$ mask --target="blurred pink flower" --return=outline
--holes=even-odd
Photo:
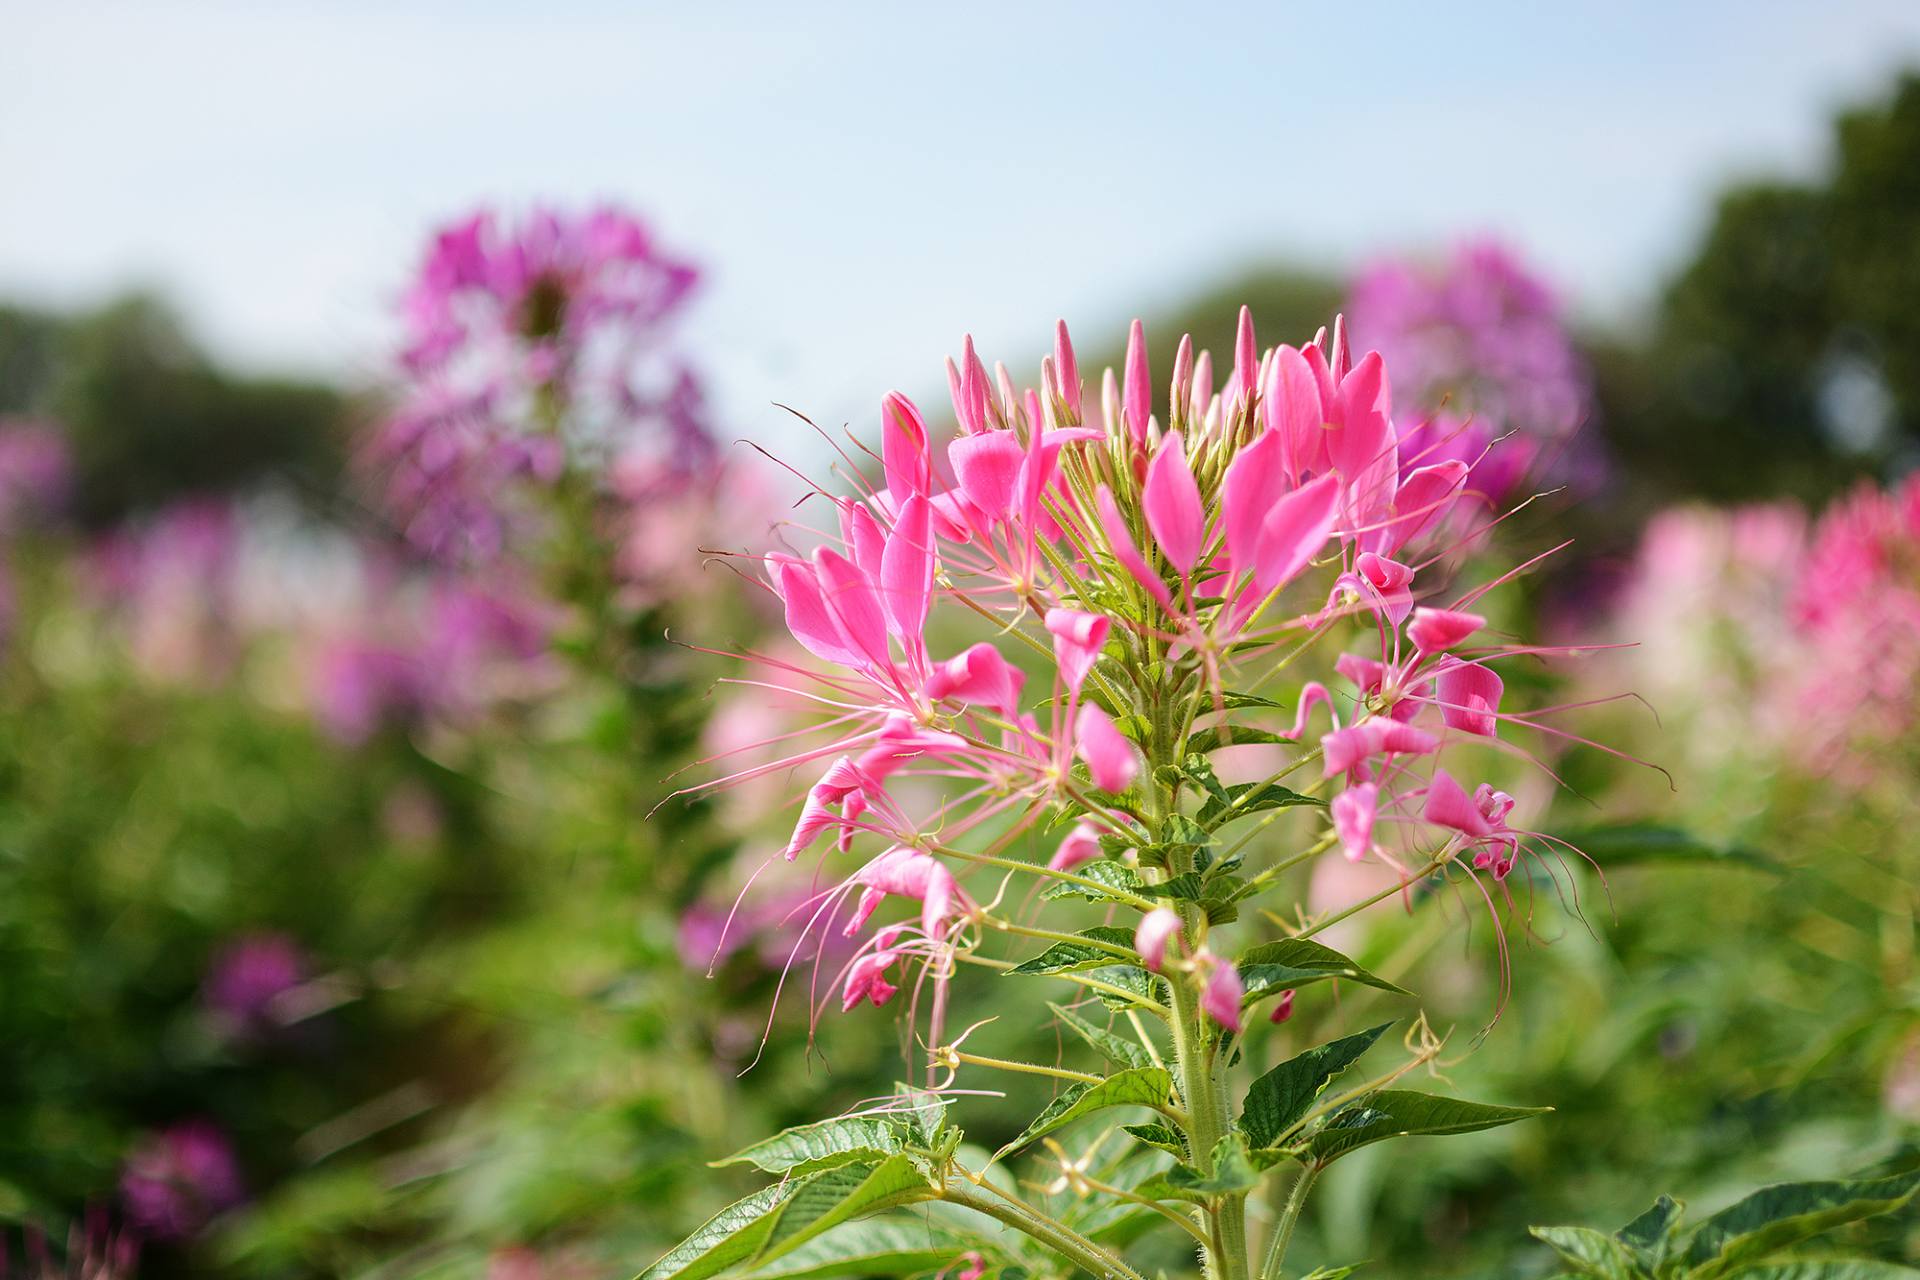
[[[244,1195],[238,1162],[227,1136],[208,1120],[188,1120],[144,1137],[125,1158],[120,1179],[121,1197],[129,1224],[152,1240],[180,1240],[196,1235],[217,1215],[238,1204]]]
[[[1593,377],[1567,326],[1562,301],[1511,250],[1490,239],[1463,243],[1437,265],[1392,258],[1365,269],[1351,290],[1348,311],[1355,340],[1378,349],[1394,371],[1397,391],[1429,420],[1402,433],[1402,457],[1423,466],[1455,458],[1473,466],[1466,488],[1490,509],[1513,495],[1521,483],[1569,484],[1588,492],[1605,481],[1608,467],[1596,445],[1581,433],[1594,411]]]

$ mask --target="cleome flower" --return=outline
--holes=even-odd
[[[1534,843],[1505,823],[1510,800],[1484,785],[1473,799],[1436,763],[1462,743],[1504,748],[1503,724],[1554,731],[1503,709],[1502,661],[1549,651],[1491,643],[1477,600],[1512,574],[1445,601],[1448,515],[1460,502],[1471,468],[1459,458],[1424,464],[1403,454],[1386,366],[1377,352],[1352,359],[1340,323],[1304,344],[1260,350],[1244,309],[1231,368],[1219,392],[1208,387],[1210,358],[1183,342],[1164,400],[1147,384],[1145,329],[1133,324],[1123,375],[1105,377],[1096,410],[1087,403],[1064,324],[1034,389],[1018,390],[1004,366],[989,372],[969,339],[947,369],[957,433],[941,447],[920,408],[898,391],[883,398],[878,449],[841,455],[850,494],[815,493],[832,515],[825,529],[796,526],[758,565],[793,637],[822,667],[768,659],[779,681],[740,680],[790,695],[797,684],[820,712],[817,732],[703,787],[816,768],[781,856],[795,861],[831,835],[828,868],[871,838],[880,851],[835,872],[800,908],[803,938],[834,930],[856,938],[892,896],[918,903],[908,946],[894,924],[864,944],[837,974],[844,1008],[888,1002],[896,965],[923,963],[938,987],[994,933],[1032,929],[996,909],[1004,891],[968,895],[965,879],[1024,875],[1073,891],[1093,868],[1111,898],[1146,912],[1129,957],[1149,972],[1191,975],[1200,1010],[1223,1026],[1239,1027],[1236,967],[1208,945],[1209,919],[1188,903],[1155,903],[1158,882],[1209,870],[1167,833],[1324,805],[1330,844],[1351,860],[1383,860],[1409,881],[1452,868],[1504,882]],[[1295,753],[1265,781],[1228,790],[1203,759],[1239,737]],[[1253,689],[1327,659],[1344,692],[1312,679],[1298,683],[1291,729],[1259,722],[1287,705]],[[1030,862],[1014,854],[1041,824],[1068,826]],[[1313,763],[1320,777],[1297,793],[1280,781]],[[961,640],[966,618],[981,623],[985,638]],[[1353,637],[1372,637],[1372,653],[1346,649]]]

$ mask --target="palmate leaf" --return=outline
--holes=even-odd
[[[774,1174],[805,1174],[856,1163],[872,1164],[901,1152],[910,1136],[899,1122],[872,1116],[845,1116],[790,1128],[712,1164],[714,1168],[745,1163]]]
[[[1076,1083],[1065,1090],[1016,1138],[995,1154],[997,1160],[1082,1117],[1102,1109],[1119,1106],[1161,1107],[1168,1103],[1172,1090],[1171,1075],[1164,1068],[1149,1068],[1124,1070],[1096,1083]]]
[[[1103,1027],[1088,1021],[1063,1006],[1049,1002],[1048,1006],[1061,1023],[1073,1031],[1104,1057],[1120,1066],[1128,1068],[1144,1068],[1152,1066],[1152,1059],[1139,1044]]]
[[[1243,953],[1235,966],[1246,989],[1245,1002],[1250,1004],[1277,989],[1296,988],[1325,980],[1342,979],[1396,994],[1412,994],[1404,989],[1370,972],[1343,954],[1309,939],[1287,939],[1256,946]]]
[[[1253,1148],[1270,1147],[1282,1133],[1306,1115],[1332,1079],[1338,1076],[1371,1047],[1390,1026],[1390,1022],[1316,1047],[1284,1062],[1254,1081],[1246,1097],[1238,1126]]]
[[[947,1268],[965,1251],[983,1248],[979,1239],[935,1223],[901,1217],[868,1219],[847,1223],[795,1249],[772,1263],[754,1268],[755,1280],[828,1280],[832,1277],[903,1276]]]
[[[1059,942],[1051,945],[1039,955],[1005,972],[1003,976],[1031,976],[1076,972],[1115,965],[1120,959],[1108,948],[1081,943]],[[1081,937],[1124,948],[1132,954],[1134,936],[1131,930],[1110,926],[1096,926],[1079,931]]]
[[[1550,1112],[1552,1108],[1499,1106],[1400,1090],[1381,1090],[1367,1096],[1360,1103],[1334,1115],[1308,1139],[1302,1158],[1322,1166],[1359,1148],[1393,1137],[1453,1135],[1489,1129]]]
[[[1898,1209],[1920,1192],[1920,1171],[1877,1180],[1791,1183],[1764,1188],[1701,1222],[1686,1241],[1685,1261],[1702,1280],[1734,1273],[1741,1263],[1754,1261],[1839,1225]]]

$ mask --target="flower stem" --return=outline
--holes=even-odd
[[[1305,1166],[1292,1188],[1275,1227],[1260,1274],[1260,1280],[1279,1280],[1281,1269],[1293,1235],[1309,1194],[1320,1173],[1319,1167],[1310,1164]]]
[[[987,1184],[991,1196],[965,1179],[950,1179],[942,1191],[942,1200],[985,1214],[1019,1230],[1055,1251],[1098,1280],[1144,1280],[1141,1276],[1118,1258],[1071,1229],[1034,1209],[1023,1201],[1005,1195]]]

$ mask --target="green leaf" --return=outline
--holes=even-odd
[[[1249,1159],[1244,1137],[1236,1133],[1223,1137],[1212,1150],[1212,1172],[1204,1174],[1189,1165],[1179,1164],[1138,1187],[1135,1193],[1149,1199],[1175,1198],[1198,1203],[1223,1195],[1243,1194],[1254,1189],[1259,1184],[1259,1173]]]
[[[1617,1231],[1615,1237],[1632,1248],[1644,1251],[1657,1249],[1669,1239],[1678,1223],[1682,1207],[1681,1203],[1669,1196],[1663,1195],[1656,1200],[1655,1204]]]
[[[1202,826],[1212,830],[1226,821],[1269,810],[1298,806],[1324,806],[1327,801],[1299,793],[1277,783],[1237,783],[1227,789],[1232,803],[1223,806],[1218,800],[1210,800],[1198,813],[1197,820]]]
[[[1079,936],[1108,944],[1104,947],[1064,942],[1054,943],[1038,956],[1004,972],[1004,976],[1031,976],[1074,972],[1114,965],[1118,958],[1109,947],[1120,946],[1132,955],[1134,935],[1130,930],[1109,926],[1096,926],[1079,932]]]
[[[1303,1276],[1300,1280],[1344,1280],[1358,1270],[1360,1263],[1331,1268],[1321,1267]]]
[[[961,1253],[981,1246],[975,1238],[931,1222],[883,1218],[847,1223],[795,1249],[772,1264],[754,1268],[754,1280],[827,1280],[832,1277],[903,1276],[948,1267]]]
[[[1467,1133],[1501,1126],[1549,1112],[1551,1108],[1501,1106],[1435,1096],[1412,1091],[1382,1090],[1367,1096],[1361,1103],[1333,1116],[1309,1138],[1304,1158],[1320,1166],[1376,1141],[1402,1136],[1435,1136]]]
[[[1330,979],[1342,979],[1396,994],[1412,994],[1404,989],[1370,972],[1343,954],[1309,939],[1288,939],[1256,946],[1243,953],[1236,966],[1246,989],[1245,1001],[1249,1004],[1276,989],[1295,988]]]
[[[1234,726],[1229,734],[1218,728],[1201,729],[1188,737],[1186,746],[1189,752],[1205,755],[1228,745],[1233,746],[1284,743],[1293,743],[1294,739],[1272,731],[1244,726]]]
[[[1124,901],[1124,897],[1102,891],[1098,886],[1106,886],[1134,896],[1142,896],[1145,886],[1138,873],[1124,864],[1108,860],[1101,860],[1085,864],[1075,869],[1074,875],[1093,881],[1094,885],[1071,881],[1058,880],[1041,893],[1042,899],[1049,900],[1073,897],[1091,901]]]
[[[1144,1000],[1156,1000],[1161,994],[1158,989],[1159,979],[1140,966],[1115,965],[1086,971],[1085,976],[1134,994]],[[1135,1002],[1116,997],[1105,991],[1095,990],[1093,994],[1110,1008],[1118,1010],[1134,1007]]]
[[[1286,1131],[1308,1113],[1330,1081],[1345,1071],[1378,1040],[1393,1023],[1389,1022],[1316,1047],[1282,1063],[1257,1079],[1248,1091],[1238,1125],[1253,1148],[1268,1148]]]
[[[1143,1068],[1152,1066],[1152,1059],[1139,1044],[1103,1027],[1088,1021],[1068,1009],[1056,1004],[1049,1003],[1049,1007],[1057,1018],[1108,1060],[1126,1068]]]
[[[635,1280],[699,1280],[719,1273],[756,1255],[770,1236],[781,1210],[806,1184],[806,1179],[795,1179],[768,1186],[724,1208],[682,1242],[641,1273]]]
[[[1564,833],[1560,837],[1591,858],[1604,869],[1653,862],[1683,862],[1731,864],[1783,875],[1786,868],[1772,858],[1744,846],[1709,843],[1681,829],[1653,824],[1636,823],[1592,828]]]
[[[1121,1071],[1097,1083],[1076,1083],[1064,1091],[1016,1138],[995,1154],[996,1160],[1084,1116],[1105,1108],[1120,1106],[1160,1107],[1168,1103],[1172,1090],[1171,1076],[1164,1068],[1150,1068]]]
[[[806,1178],[773,1223],[771,1232],[755,1257],[755,1265],[762,1265],[789,1253],[843,1223],[861,1216],[904,1205],[938,1198],[939,1190],[907,1155],[894,1155],[873,1168],[852,1166],[829,1170]]]
[[[711,1164],[716,1167],[747,1163],[771,1174],[806,1174],[850,1164],[871,1164],[903,1151],[905,1135],[899,1123],[871,1116],[845,1116],[791,1128]]]
[[[1121,1126],[1124,1131],[1147,1145],[1168,1152],[1183,1161],[1188,1157],[1184,1136],[1170,1125],[1155,1123]]]
[[[893,1093],[898,1105],[891,1115],[897,1121],[904,1121],[911,1127],[913,1140],[923,1146],[931,1146],[945,1129],[950,1097],[902,1082],[896,1082]]]
[[[1878,1180],[1789,1183],[1764,1188],[1701,1222],[1688,1240],[1685,1259],[1703,1280],[1730,1272],[1743,1262],[1751,1262],[1839,1225],[1898,1209],[1920,1192],[1920,1171]]]
[[[1889,1262],[1867,1259],[1837,1259],[1800,1261],[1742,1269],[1736,1273],[1740,1280],[1913,1280],[1920,1275],[1920,1270]]]
[[[1585,1227],[1530,1227],[1530,1234],[1552,1247],[1561,1257],[1575,1267],[1577,1274],[1599,1280],[1647,1280],[1648,1273],[1641,1268],[1632,1249],[1614,1237]]]

